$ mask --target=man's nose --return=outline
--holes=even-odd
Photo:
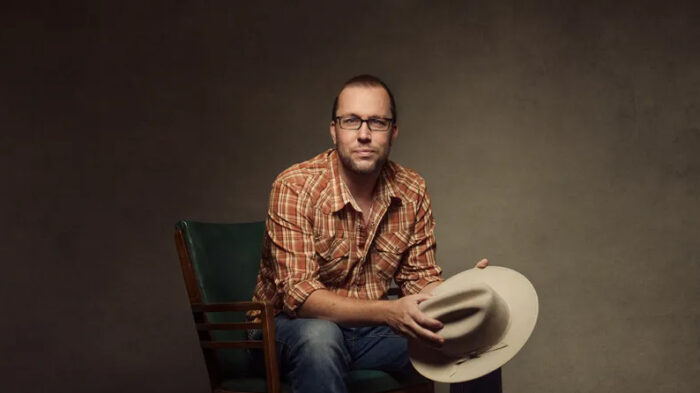
[[[371,139],[371,131],[368,126],[367,122],[363,122],[360,127],[357,131],[357,139],[360,141],[370,141]]]

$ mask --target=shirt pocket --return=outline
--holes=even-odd
[[[321,282],[325,284],[338,284],[343,282],[348,273],[349,267],[348,261],[350,248],[350,243],[348,239],[344,237],[332,237],[320,237],[315,240],[315,248],[317,260],[319,267],[319,277]]]
[[[399,266],[404,255],[408,248],[410,236],[408,231],[398,231],[396,232],[389,232],[383,233],[377,236],[374,241],[373,254],[372,256],[373,266],[379,275],[385,279],[392,279]]]

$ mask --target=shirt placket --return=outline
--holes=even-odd
[[[353,278],[354,283],[359,286],[364,285],[365,281],[364,272],[369,258],[371,246],[377,230],[379,222],[387,210],[387,205],[383,203],[379,202],[376,208],[372,209],[370,218],[367,226],[362,225],[364,221],[361,212],[354,212],[355,221],[354,225],[356,232],[356,238],[355,249],[359,260],[355,267]]]

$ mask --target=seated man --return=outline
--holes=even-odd
[[[276,341],[281,371],[288,375],[294,392],[346,392],[343,377],[350,369],[377,369],[392,372],[410,372],[412,368],[409,360],[406,336],[439,347],[444,341],[437,332],[442,326],[440,321],[426,317],[417,307],[442,280],[441,271],[435,260],[434,221],[424,179],[415,172],[388,160],[391,147],[398,134],[396,106],[389,88],[375,76],[363,75],[347,81],[334,101],[329,133],[336,147],[282,171],[272,185],[260,271],[253,300],[270,302],[275,306]],[[392,280],[396,282],[404,296],[396,300],[386,300],[386,294]],[[484,268],[488,262],[483,259],[476,266]]]

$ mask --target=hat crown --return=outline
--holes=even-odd
[[[509,310],[507,304],[496,291],[487,284],[483,283],[478,283],[467,286],[450,286],[438,287],[434,297],[421,303],[420,308],[426,316],[440,320],[443,324],[443,328],[438,332],[445,340],[440,350],[445,355],[457,358],[482,353],[497,345],[507,332],[509,324]]]

